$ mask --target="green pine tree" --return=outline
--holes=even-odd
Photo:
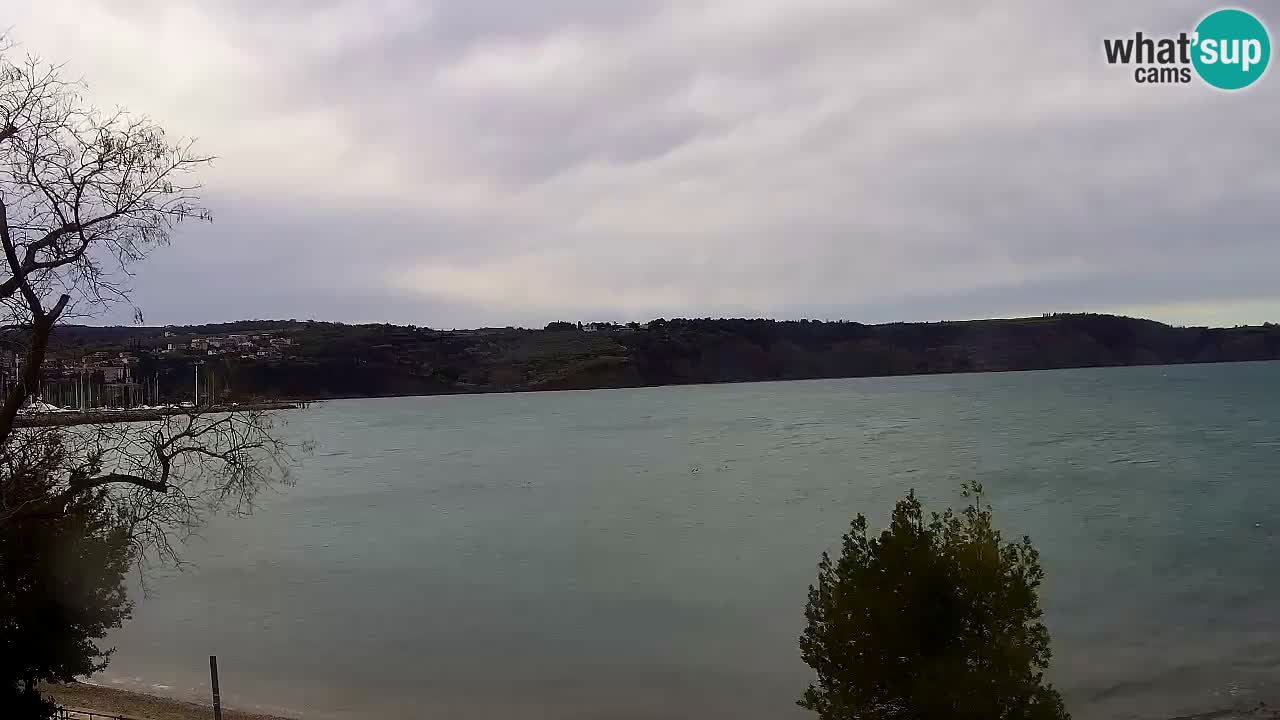
[[[993,526],[990,508],[981,503],[981,486],[965,486],[970,503],[962,512],[925,515],[914,490],[896,504],[890,526],[877,537],[869,537],[865,516],[855,518],[837,560],[823,553],[816,585],[810,587],[805,613],[808,623],[800,640],[802,658],[818,675],[798,703],[824,720],[1068,720],[1060,694],[1043,679],[1051,655],[1048,631],[1043,623],[1037,592],[1044,576],[1037,553],[1026,536],[1019,543],[1005,543]]]

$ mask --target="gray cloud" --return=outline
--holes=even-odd
[[[125,102],[200,140],[221,158],[206,179],[216,224],[186,229],[139,271],[137,298],[151,321],[178,322],[279,316],[437,325],[538,324],[557,318],[641,319],[654,316],[740,314],[869,320],[934,319],[1060,310],[1145,311],[1174,322],[1273,320],[1280,303],[1267,272],[1280,258],[1275,242],[1280,171],[1272,137],[1279,91],[1274,74],[1242,94],[1220,93],[1199,85],[1144,87],[1102,60],[1102,38],[1188,29],[1211,7],[1192,2],[1020,3],[974,0],[936,5],[852,0],[450,1],[371,0],[83,3],[47,0],[18,14],[14,32],[26,45],[86,76],[103,104]],[[69,40],[64,28],[76,18],[103,26],[97,36]],[[1261,2],[1247,5],[1274,26],[1280,15]]]

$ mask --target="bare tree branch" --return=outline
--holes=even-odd
[[[121,473],[110,473],[70,483],[64,493],[64,503],[76,495],[95,488],[117,484],[124,484],[137,486],[154,492],[163,493],[168,491],[168,484],[161,480],[150,480],[139,476]]]
[[[149,119],[121,110],[101,112],[84,102],[81,83],[63,80],[60,68],[31,57],[12,59],[12,48],[0,43],[0,324],[11,330],[5,338],[23,356],[18,380],[0,404],[0,522],[58,515],[87,497],[104,497],[127,526],[139,557],[180,564],[178,545],[216,512],[248,512],[261,492],[289,484],[294,445],[282,440],[281,419],[269,413],[251,412],[179,415],[153,422],[55,428],[14,428],[15,417],[38,388],[53,328],[68,312],[93,314],[117,302],[128,303],[131,266],[168,241],[175,226],[188,219],[210,220],[199,200],[200,185],[193,173],[212,162],[187,139],[172,139]],[[27,485],[35,477],[43,484],[36,493]]]

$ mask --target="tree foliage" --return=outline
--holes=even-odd
[[[869,535],[866,517],[858,515],[844,538],[838,559],[822,554],[816,585],[811,586],[805,613],[808,624],[799,641],[803,660],[818,673],[798,704],[826,720],[1058,720],[1068,719],[1059,693],[1043,680],[1050,658],[1049,635],[1043,621],[1037,593],[1044,576],[1037,552],[1025,536],[1019,543],[1004,542],[992,523],[990,508],[981,504],[981,486],[965,487],[970,503],[963,511],[926,515],[914,491],[895,505],[890,526],[877,537]]]
[[[23,708],[16,717],[40,717],[49,707],[38,697],[37,686],[41,681],[67,682],[105,667],[110,651],[98,646],[97,641],[128,617],[131,606],[121,580],[134,560],[129,527],[114,509],[105,486],[70,497],[57,513],[18,513],[0,525],[0,677],[10,681],[0,685],[0,706]],[[57,469],[67,453],[58,434],[45,434],[9,456],[8,481],[1,485],[3,508],[41,507],[56,492]]]

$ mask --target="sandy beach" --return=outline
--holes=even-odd
[[[78,683],[66,685],[51,685],[44,690],[55,697],[61,705],[69,710],[83,710],[126,717],[130,720],[209,720],[213,709],[208,705],[202,705],[116,689]],[[1280,708],[1261,705],[1247,710],[1228,710],[1175,717],[1169,720],[1280,720]],[[233,710],[223,707],[223,720],[301,720],[296,717],[284,717],[277,715],[261,715]]]
[[[79,683],[64,685],[51,685],[45,689],[63,707],[125,717],[138,720],[207,720],[212,717],[212,706],[185,702],[111,688]],[[223,707],[222,714],[223,720],[298,720],[295,718],[283,718],[278,716],[247,713]]]
[[[126,717],[132,720],[208,720],[213,714],[210,706],[174,700],[145,694],[86,684],[76,683],[68,685],[53,685],[44,689],[64,707]],[[1251,709],[1228,710],[1174,718],[1169,720],[1280,720],[1280,709],[1260,705]],[[223,720],[298,720],[302,719],[243,712],[223,707]]]

